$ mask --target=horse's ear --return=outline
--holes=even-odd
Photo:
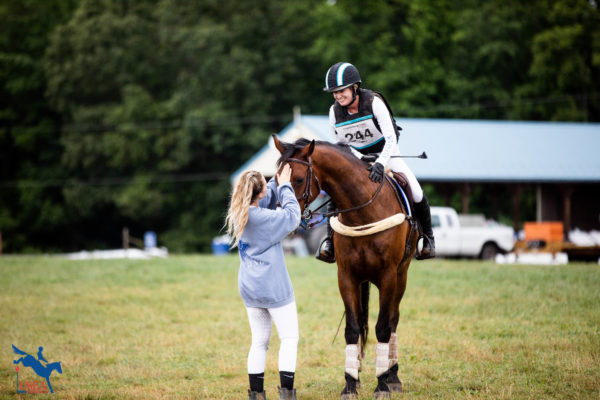
[[[299,154],[299,156],[305,157],[309,157],[313,152],[315,147],[315,140],[312,140],[310,144],[306,145],[301,151]]]
[[[275,146],[280,153],[282,153],[284,152],[284,148],[280,141],[274,133],[272,136]]]

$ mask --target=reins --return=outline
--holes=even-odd
[[[382,179],[377,189],[371,198],[366,202],[358,206],[326,213],[321,213],[317,211],[332,201],[331,199],[328,200],[314,210],[311,210],[306,207],[303,213],[303,218],[305,221],[309,221],[313,215],[317,215],[321,216],[321,219],[310,224],[306,223],[307,228],[311,228],[320,223],[327,218],[339,214],[358,210],[371,205],[380,192],[386,180],[387,179]],[[290,162],[295,162],[307,166],[307,183],[304,191],[301,197],[297,197],[298,201],[303,200],[306,206],[308,205],[308,201],[312,195],[312,177],[314,176],[319,187],[319,193],[320,191],[320,184],[316,175],[313,174],[312,163],[309,156],[308,161],[306,161],[294,158],[290,158],[285,161]]]

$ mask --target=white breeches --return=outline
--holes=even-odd
[[[247,307],[247,311],[252,335],[252,342],[248,357],[248,374],[255,374],[263,373],[265,369],[266,355],[271,333],[272,321],[274,322],[280,339],[279,360],[279,371],[295,372],[297,355],[297,346],[299,337],[297,311],[295,301],[287,305],[276,308],[257,308]]]
[[[421,202],[423,198],[423,191],[418,181],[413,173],[409,168],[403,159],[399,157],[391,157],[388,163],[389,168],[396,172],[401,173],[405,175],[408,181],[409,187],[413,201],[417,203]],[[397,146],[395,146],[391,156],[401,156],[400,152]]]

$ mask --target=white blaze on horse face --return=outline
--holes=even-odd
[[[376,348],[376,358],[375,362],[376,372],[376,377],[379,377],[389,369],[389,343],[377,343]]]
[[[359,353],[359,349],[357,344],[346,345],[346,351],[345,372],[347,373],[355,379],[358,380],[358,373],[360,366]]]

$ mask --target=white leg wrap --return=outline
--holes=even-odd
[[[397,337],[396,333],[392,333],[390,338],[389,345],[389,366],[390,368],[394,365],[398,363],[398,348]]]
[[[390,350],[389,343],[377,343],[376,348],[376,358],[375,362],[376,372],[376,377],[379,377],[389,369],[389,352]]]
[[[354,344],[355,345],[346,345],[346,351],[345,372],[347,373],[355,379],[358,379],[358,374],[360,366],[359,353],[359,349],[358,345]]]

